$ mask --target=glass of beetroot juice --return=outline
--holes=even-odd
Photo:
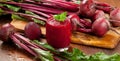
[[[59,16],[61,15],[59,15],[57,19],[56,20],[54,16],[52,16],[47,20],[46,27],[46,37],[48,44],[49,44],[53,47],[59,50],[61,49],[62,50],[67,49],[69,47],[70,43],[71,29],[71,25],[69,19],[65,18],[61,20],[58,20],[61,18]],[[63,12],[62,14],[64,14]]]

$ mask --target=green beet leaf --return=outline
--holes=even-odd
[[[45,25],[45,22],[37,19],[33,18],[34,22],[42,25]]]
[[[16,12],[20,10],[22,8],[15,6],[6,4],[7,7],[12,10]]]
[[[55,20],[62,22],[64,22],[65,21],[67,16],[67,12],[63,12],[63,13],[56,15],[54,15]]]
[[[38,48],[32,48],[38,55],[39,57],[37,58],[39,58],[43,61],[54,61],[53,55],[49,52],[51,51],[45,51]]]
[[[11,18],[13,19],[20,20],[26,20],[26,19],[18,15],[12,14]]]
[[[53,47],[46,43],[40,42],[37,40],[32,41],[38,45],[44,46],[43,47],[48,49],[52,51],[56,51],[55,50]]]
[[[67,52],[67,51],[59,53],[61,54],[61,55],[72,61],[86,61],[88,57],[82,52],[78,49],[76,48],[74,48],[72,52]]]
[[[88,61],[120,61],[120,55],[118,54],[111,55],[107,55],[103,53],[97,53],[95,54],[91,56],[90,56]]]
[[[82,2],[79,0],[77,0],[73,3],[80,4]]]
[[[34,18],[31,19],[36,23],[43,25],[45,25],[45,22]],[[35,16],[40,16],[34,13],[29,11],[25,11],[26,14],[34,15]]]

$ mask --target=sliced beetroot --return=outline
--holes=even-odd
[[[15,31],[14,25],[13,27],[11,24],[7,23],[8,24],[4,24],[0,29],[0,40],[4,41],[8,41],[9,35],[13,32]]]
[[[55,48],[60,49],[58,48],[63,48],[68,47],[70,43],[71,29],[70,21],[67,19],[63,22],[56,21],[52,16],[51,18],[49,18],[46,24],[46,37],[48,44],[49,44]]]
[[[33,22],[29,22],[25,27],[25,34],[29,39],[34,40],[39,40],[39,39],[41,35],[41,30],[39,25]]]

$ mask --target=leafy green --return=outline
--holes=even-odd
[[[39,57],[37,58],[39,58],[43,61],[54,61],[53,56],[49,51],[45,51],[38,48],[33,48],[34,51],[37,52],[37,53]]]
[[[74,48],[73,51],[74,52],[62,52],[62,55],[72,61],[120,61],[120,55],[118,54],[111,55],[107,55],[103,53],[100,52],[90,56],[86,55],[78,49]]]
[[[32,15],[39,16],[30,11],[25,11],[26,14],[30,14]]]
[[[26,19],[18,15],[12,14],[11,18],[12,16],[12,19],[22,20],[26,20]]]
[[[46,43],[40,42],[37,40],[32,41],[38,45],[44,46],[43,47],[48,49],[52,51],[55,51],[55,49],[48,44]]]
[[[0,11],[0,15],[1,15],[5,14],[2,12],[4,12],[1,8]]]
[[[73,3],[80,4],[82,2],[79,0],[77,0]]]
[[[3,13],[5,11],[1,9],[0,8],[0,13]]]
[[[45,22],[34,18],[31,19],[36,23],[43,25],[45,25]],[[33,13],[33,12],[27,11],[24,13],[36,16],[39,16]]]
[[[91,56],[90,56],[88,61],[120,61],[120,55],[118,54],[111,55],[107,55],[103,53],[97,53],[95,54]]]
[[[55,20],[62,22],[64,22],[67,16],[67,12],[63,12],[63,13],[56,15],[54,15]]]
[[[45,22],[37,19],[33,18],[34,22],[42,25],[45,25]]]
[[[78,49],[76,48],[74,48],[72,52],[66,52],[68,51],[62,52],[61,51],[61,55],[72,61],[86,61],[86,60],[88,57],[82,52]]]
[[[22,8],[15,6],[6,4],[7,7],[12,10],[16,12],[20,10]]]
[[[83,52],[76,48],[73,48],[73,51],[69,52],[67,51],[59,52],[57,51],[52,47],[48,44],[46,43],[40,42],[37,40],[32,41],[38,45],[43,46],[45,48],[46,48],[51,51],[60,55],[61,56],[65,57],[68,61],[70,60],[71,61],[120,61],[120,54],[107,55],[103,53],[99,52],[95,54],[91,55],[90,56],[83,53]],[[42,59],[44,59],[43,57]],[[46,61],[47,61],[47,60],[46,59]]]
[[[16,12],[20,10],[21,8],[17,6],[6,4],[0,4],[0,6],[4,6]]]

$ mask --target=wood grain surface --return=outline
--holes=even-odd
[[[0,41],[0,61],[35,61],[33,57],[25,51],[21,49],[18,49],[18,48],[15,44],[11,42],[7,43],[2,43],[4,42]],[[109,54],[120,53],[120,43],[119,43],[116,48],[112,49],[107,49],[94,47],[81,45],[75,44],[73,44],[69,45],[73,48],[78,48],[86,54],[89,54],[87,55],[92,54],[93,54],[97,52],[103,52],[107,54]],[[116,7],[120,7],[120,0],[97,0],[101,2],[106,2]],[[1,20],[0,25],[2,25],[4,23],[9,22],[7,20],[3,22],[1,19],[0,22]]]

